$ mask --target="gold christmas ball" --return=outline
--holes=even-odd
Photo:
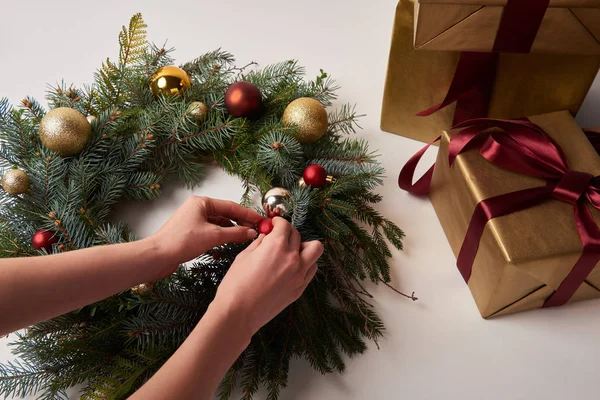
[[[268,217],[272,218],[276,216],[284,216],[287,211],[285,203],[290,197],[290,193],[287,189],[279,187],[274,187],[265,193],[263,197],[262,202],[263,209]]]
[[[15,195],[23,194],[28,190],[30,185],[30,181],[28,175],[24,171],[17,169],[12,169],[5,173],[2,179],[2,187],[8,194]]]
[[[187,73],[182,69],[176,66],[166,66],[157,70],[151,78],[150,83],[150,89],[155,96],[162,95],[179,95],[191,86],[191,80]]]
[[[46,147],[64,157],[72,156],[80,153],[85,147],[91,135],[91,125],[83,114],[76,110],[68,107],[59,107],[48,112],[42,119],[39,126],[39,134],[42,142]]]
[[[199,101],[193,101],[188,107],[188,111],[195,119],[198,123],[199,123],[206,119],[209,110],[208,106],[204,103]]]
[[[305,144],[309,143],[313,143],[319,140],[325,133],[328,127],[328,118],[326,110],[320,102],[311,98],[300,98],[291,102],[286,108],[283,114],[282,121],[285,126],[295,126],[297,129],[295,136],[298,141]]]
[[[135,286],[131,288],[131,292],[140,296],[145,296],[149,294],[150,294],[154,287],[154,283],[150,282],[146,282],[148,283],[143,283]]]
[[[301,177],[298,182],[298,187],[301,188],[306,188],[311,186],[307,184],[306,183],[303,177]],[[330,184],[335,182],[336,180],[333,176],[329,175],[326,178],[326,182]]]
[[[97,120],[97,118],[93,115],[88,115],[86,118],[90,125],[94,124]]]

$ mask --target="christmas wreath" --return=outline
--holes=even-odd
[[[0,215],[0,257],[24,257],[134,240],[126,224],[108,219],[120,199],[151,200],[160,194],[162,181],[176,177],[191,187],[201,181],[204,164],[215,162],[227,172],[241,177],[245,190],[241,203],[250,207],[254,193],[264,194],[265,218],[283,214],[299,230],[304,240],[321,239],[326,249],[316,277],[301,298],[259,331],[223,380],[218,396],[228,399],[237,384],[249,399],[263,385],[274,400],[286,384],[291,357],[305,358],[321,373],[345,370],[342,353],[352,357],[366,350],[365,340],[377,340],[385,328],[367,298],[371,297],[360,281],[390,282],[388,259],[391,255],[388,243],[401,250],[403,231],[372,208],[382,197],[373,191],[382,181],[383,170],[364,141],[346,137],[357,127],[354,107],[346,105],[328,114],[325,110],[335,98],[336,84],[323,71],[315,80],[303,81],[304,69],[294,61],[287,61],[256,70],[252,63],[238,69],[231,54],[218,49],[176,68],[168,50],[148,43],[143,19],[138,13],[119,35],[120,49],[118,63],[107,59],[96,73],[93,84],[80,89],[63,83],[48,90],[49,113],[34,99],[26,97],[16,109],[5,99],[0,102],[0,166],[3,172]],[[210,251],[165,280],[141,285],[70,313],[30,327],[12,346],[18,360],[0,366],[0,394],[24,396],[39,391],[47,400],[63,396],[67,388],[83,383],[82,398],[125,398],[148,379],[180,345],[205,312],[230,264],[245,245],[225,245]],[[268,218],[258,229],[268,232]]]

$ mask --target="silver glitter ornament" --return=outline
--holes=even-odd
[[[287,210],[284,203],[290,199],[290,193],[287,189],[279,187],[274,187],[265,193],[263,197],[262,202],[263,209],[268,217],[284,216]]]

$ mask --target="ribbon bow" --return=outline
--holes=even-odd
[[[567,160],[559,146],[538,126],[527,120],[514,120],[474,119],[459,124],[454,127],[464,129],[451,138],[448,150],[450,167],[459,154],[469,149],[477,147],[484,158],[496,165],[520,173],[545,179],[547,185],[504,194],[483,200],[477,204],[457,259],[457,266],[464,279],[468,282],[483,231],[487,222],[491,219],[529,208],[550,199],[556,199],[573,205],[576,224],[583,247],[582,253],[575,265],[557,289],[544,303],[544,307],[564,305],[582,284],[600,260],[600,231],[586,205],[586,201],[600,211],[600,177],[570,169]],[[427,145],[407,162],[399,177],[399,187],[418,196],[428,193],[434,166],[418,181],[413,185],[412,180],[417,163],[429,146],[439,138]]]

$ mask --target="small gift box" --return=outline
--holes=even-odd
[[[513,121],[481,119],[468,121],[460,125],[461,129],[443,133],[438,157],[433,171],[413,185],[412,174],[422,151],[410,160],[402,171],[399,182],[403,188],[417,194],[428,193],[457,261],[458,268],[471,291],[481,315],[485,318],[537,308],[560,305],[568,302],[600,297],[600,227],[600,157],[569,113],[564,111]]]
[[[418,51],[413,48],[413,24],[414,4],[407,0],[401,0],[397,6],[382,107],[381,128],[386,131],[429,143],[443,130],[450,128],[454,122],[475,117],[484,117],[510,119],[562,110],[567,110],[574,114],[578,111],[597,73],[600,63],[600,56],[581,55],[493,53],[462,53],[454,51]],[[416,116],[423,111],[443,102],[450,105],[438,111],[430,110],[427,116]],[[466,68],[456,68],[461,65]]]
[[[415,5],[415,16],[414,45],[416,49],[484,52],[497,51],[519,51],[519,44],[508,41],[504,44],[495,42],[503,29],[510,30],[517,42],[524,34],[518,31],[535,29],[533,41],[519,52],[574,54],[600,54],[600,1],[595,0],[419,0]],[[511,17],[511,12],[516,20],[505,20]]]

